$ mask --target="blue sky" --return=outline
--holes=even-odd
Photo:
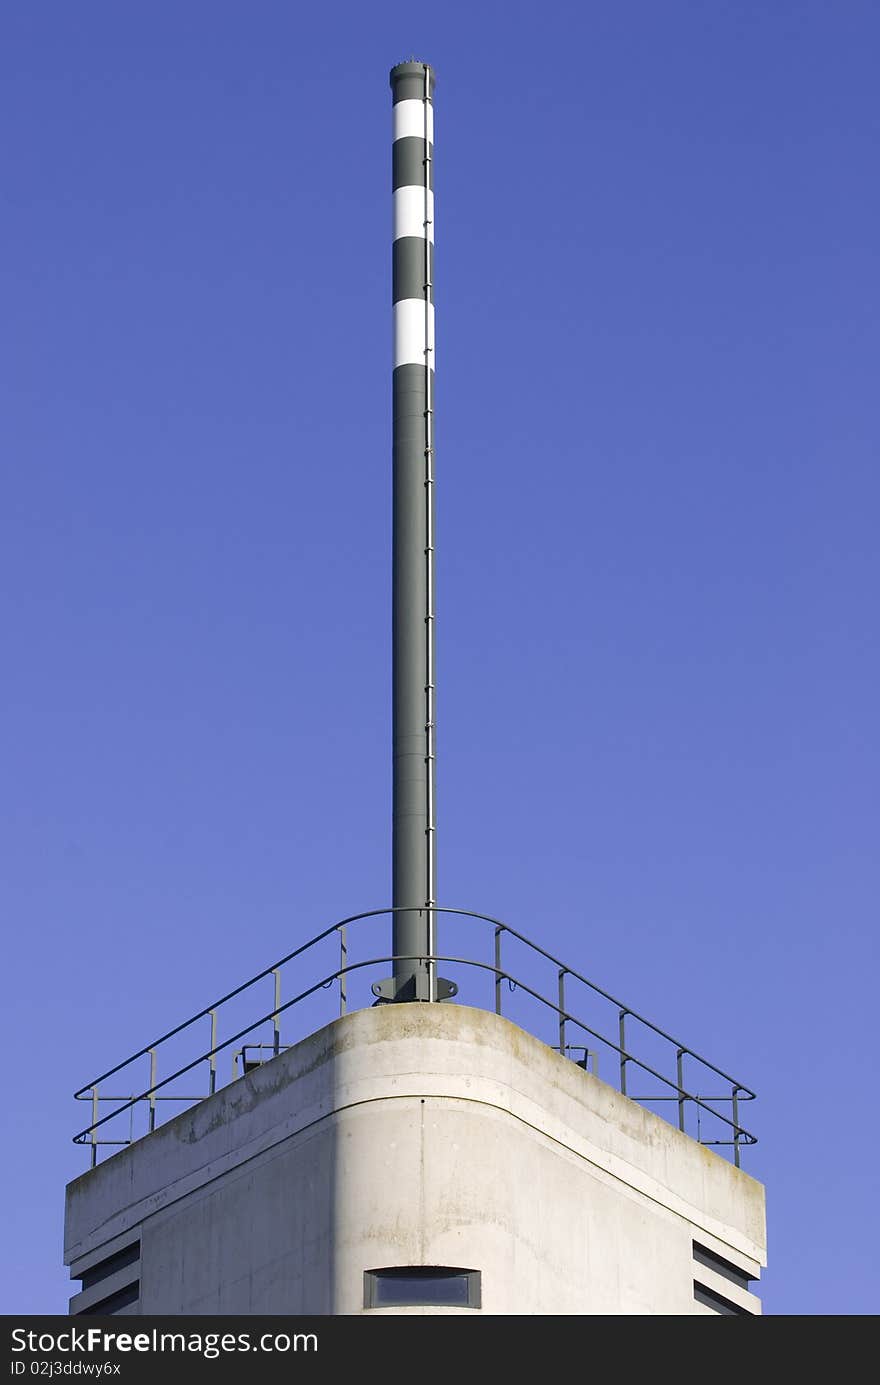
[[[878,9],[869,3],[325,4],[7,5],[0,35],[0,245],[0,626],[3,654],[0,906],[6,947],[5,1235],[3,1312],[63,1312],[70,1289],[61,1261],[64,1183],[83,1169],[74,1088],[341,915],[390,902],[390,319],[389,66],[414,53],[437,68],[438,744],[440,899],[501,916],[759,1091],[745,1167],[767,1185],[770,1260],[762,1293],[768,1314],[875,1313],[880,1296],[869,1219],[876,1218],[878,507]]]

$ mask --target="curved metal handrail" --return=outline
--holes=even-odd
[[[74,1095],[77,1100],[108,1078],[195,1023],[299,956],[341,928],[360,921],[404,911],[404,906],[392,906],[348,916],[337,921],[309,940],[171,1030],[79,1089]],[[421,911],[468,917],[487,922],[516,938],[538,954],[579,981],[683,1052],[713,1071],[727,1082],[735,1083],[747,1099],[754,1099],[756,1094],[689,1047],[681,1043],[659,1027],[566,964],[524,935],[497,918],[475,911],[443,906],[423,906]],[[378,959],[378,964],[392,959]],[[405,912],[414,912],[408,906]]]
[[[342,1011],[346,1008],[346,977],[365,969],[405,961],[466,966],[493,974],[496,983],[496,1012],[501,1014],[501,984],[506,980],[512,989],[520,990],[557,1015],[560,1033],[559,1053],[564,1054],[573,1048],[565,1043],[565,1025],[571,1024],[618,1055],[620,1066],[620,1091],[626,1095],[626,1072],[630,1063],[671,1090],[671,1095],[632,1096],[640,1103],[677,1101],[679,1129],[685,1130],[685,1109],[687,1102],[718,1120],[732,1132],[732,1140],[700,1140],[704,1144],[733,1145],[735,1163],[739,1165],[740,1146],[756,1144],[756,1137],[739,1123],[738,1101],[755,1099],[755,1092],[685,1045],[515,929],[496,918],[476,911],[431,905],[430,912],[470,918],[490,924],[495,929],[495,965],[474,958],[448,955],[417,955],[380,956],[348,963],[346,926],[397,912],[394,907],[361,912],[337,921],[277,961],[76,1091],[75,1099],[92,1101],[93,1122],[72,1138],[76,1144],[91,1144],[93,1167],[97,1160],[97,1144],[127,1145],[131,1140],[97,1140],[97,1131],[127,1111],[147,1100],[150,1104],[150,1130],[155,1128],[156,1101],[198,1102],[216,1091],[216,1055],[269,1022],[275,1024],[275,1053],[280,1052],[280,1015],[338,981]],[[343,964],[285,1003],[280,1003],[280,969],[336,933],[340,936]],[[216,1012],[225,1004],[275,973],[277,1001],[271,1010],[220,1043],[216,1043]],[[557,968],[559,987],[558,1004],[501,965],[501,939],[506,933]],[[156,1049],[207,1016],[211,1018],[211,1048],[160,1081],[155,1080]],[[564,981],[569,976],[618,1010],[619,1038],[618,1044],[577,1016],[565,1003]],[[675,1082],[631,1051],[625,1037],[625,1021],[628,1017],[642,1025],[675,1049],[677,1076]],[[99,1085],[147,1055],[151,1056],[150,1087],[130,1098],[98,1094]],[[730,1084],[730,1095],[705,1096],[685,1089],[682,1063],[687,1057]],[[211,1065],[210,1091],[198,1096],[156,1095],[205,1061]],[[99,1118],[98,1103],[108,1101],[123,1102]],[[730,1103],[732,1119],[719,1110],[711,1102]]]
[[[757,1138],[708,1104],[706,1099],[678,1088],[674,1082],[634,1055],[626,1052],[574,1015],[561,1010],[555,1003],[509,973],[490,964],[467,958],[445,955],[398,954],[367,959],[338,969],[293,998],[182,1067],[138,1096],[133,1097],[73,1137],[73,1143],[83,1144],[92,1132],[154,1094],[256,1029],[342,977],[360,969],[403,961],[437,962],[474,967],[491,972],[502,980],[507,980],[547,1006],[563,1018],[610,1047],[642,1070],[675,1090],[679,1099],[693,1102],[736,1131],[740,1143],[756,1144]],[[738,1091],[748,1100],[755,1095],[750,1093],[745,1097],[746,1089],[737,1084]],[[731,1100],[726,1097],[716,1097],[711,1100]]]

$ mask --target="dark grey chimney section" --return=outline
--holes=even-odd
[[[382,1001],[432,1001],[449,997],[456,988],[437,978],[432,957],[437,952],[435,923],[436,889],[435,685],[434,308],[433,71],[426,63],[410,61],[396,65],[390,72],[393,107],[392,166],[393,228],[393,877],[393,976],[373,988]]]

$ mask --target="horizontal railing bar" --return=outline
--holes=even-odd
[[[757,1137],[744,1130],[740,1129],[736,1140],[700,1140],[699,1143],[708,1146],[712,1146],[735,1147],[737,1143],[742,1144],[753,1145],[757,1143]]]
[[[690,1100],[734,1130],[741,1140],[750,1134],[695,1095],[688,1092],[635,1056],[603,1036],[575,1016],[559,1008],[555,1003],[509,973],[493,965],[472,959],[438,955],[408,954],[374,958],[351,964],[331,974],[267,1014],[177,1071],[92,1124],[73,1137],[73,1143],[84,1143],[88,1135],[141,1101],[151,1098],[158,1091],[203,1062],[207,1061],[262,1025],[348,973],[365,968],[403,961],[428,961],[475,967],[491,972],[498,978],[513,982],[518,988],[618,1053],[624,1059],[673,1089],[680,1098]],[[746,1142],[756,1142],[756,1136]]]
[[[627,1094],[633,1100],[638,1102],[671,1101],[678,1101],[683,1098],[678,1095],[633,1095],[628,1092]],[[733,1097],[730,1095],[694,1094],[701,1100],[706,1101],[729,1102],[733,1102]]]
[[[205,1092],[194,1095],[174,1095],[154,1096],[154,1101],[203,1101],[212,1093]],[[153,1088],[145,1094],[129,1098],[127,1094],[114,1095],[108,1094],[99,1094],[96,1099],[100,1102],[130,1100],[134,1102],[150,1098]],[[92,1101],[92,1095],[84,1096],[80,1095],[74,1099]]]

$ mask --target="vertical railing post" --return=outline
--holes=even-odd
[[[99,1104],[98,1089],[96,1085],[91,1088],[92,1094],[92,1127],[90,1132],[91,1152],[91,1167],[94,1168],[97,1164],[97,1133],[96,1126],[99,1115]]]
[[[281,976],[279,968],[273,968],[274,979],[274,1005],[275,1009],[273,1015],[273,1050],[274,1056],[278,1056],[280,1052],[280,1016],[279,1012],[281,1001]]]
[[[628,1012],[622,1007],[619,1012],[619,1038],[620,1060],[620,1088],[621,1094],[626,1095],[626,1065],[627,1061],[626,1052],[625,1029],[625,1018]]]
[[[502,1014],[502,987],[501,964],[501,937],[503,930],[500,926],[496,926],[494,938],[495,946],[495,1012],[498,1016]]]
[[[560,968],[558,975],[558,997],[559,1019],[559,1049],[561,1056],[565,1056],[566,1050],[566,1026],[565,1003],[565,987],[564,980],[566,973],[565,968]]]
[[[150,1059],[150,1088],[148,1097],[149,1109],[149,1130],[151,1133],[155,1130],[156,1120],[156,1099],[155,1095],[156,1075],[156,1069],[157,1061],[155,1048],[149,1049]]]
[[[212,1095],[216,1093],[216,1061],[217,1023],[216,1011],[212,1009],[209,1013],[210,1015],[210,1046],[211,1052],[209,1060],[209,1094]]]
[[[683,1080],[683,1059],[685,1050],[677,1048],[677,1075],[678,1099],[678,1120],[679,1130],[685,1132],[685,1102]]]
[[[340,1004],[340,1016],[344,1016],[347,1011],[347,941],[346,928],[344,924],[339,928],[340,942],[340,969],[339,982]]]
[[[427,936],[429,944],[428,953],[426,959],[426,973],[428,980],[428,1000],[432,1002],[438,1000],[436,980],[437,976],[436,967],[436,911],[430,906],[426,909],[427,917]],[[429,833],[429,838],[433,844],[433,835]]]
[[[738,1095],[739,1087],[734,1083],[732,1090],[732,1115],[734,1126],[734,1134],[733,1138],[734,1150],[734,1162],[736,1167],[740,1168],[740,1145],[739,1140],[740,1134],[740,1130],[738,1118]]]

